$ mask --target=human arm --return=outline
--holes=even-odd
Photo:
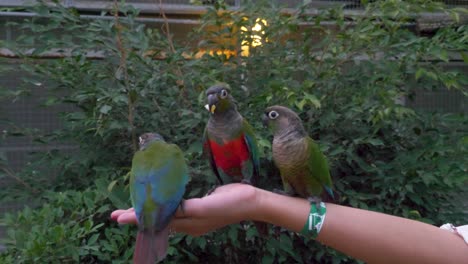
[[[463,239],[455,234],[421,222],[370,211],[326,203],[327,211],[325,220],[317,240],[324,244],[355,258],[371,263],[468,263],[468,246]],[[200,235],[230,224],[237,223],[243,220],[253,220],[267,222],[293,231],[301,232],[310,211],[310,204],[306,199],[284,196],[243,184],[230,184],[217,188],[213,194],[201,198],[189,199],[184,204],[184,212],[179,210],[171,223],[171,227],[177,231],[193,235]],[[122,223],[129,223],[135,220],[131,212],[121,211],[112,215]]]

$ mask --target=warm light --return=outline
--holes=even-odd
[[[249,56],[250,47],[257,47],[262,45],[269,40],[265,38],[265,32],[264,28],[268,25],[266,19],[257,18],[254,25],[248,31],[248,28],[243,26],[239,29],[245,33],[243,34],[251,34],[249,41],[245,40],[241,41],[241,56]],[[220,56],[224,56],[228,59],[232,57],[236,56],[236,50],[222,49],[211,50],[209,49],[201,49],[192,54],[192,58],[199,59],[205,55],[216,56],[214,55]],[[249,19],[245,17],[244,19]]]
[[[244,56],[248,56],[249,52],[250,46],[255,47],[260,46],[264,43],[262,43],[263,35],[266,33],[263,29],[263,27],[268,25],[266,20],[265,19],[257,18],[254,25],[251,30],[252,31],[252,35],[250,36],[251,40],[251,44],[247,41],[242,41],[241,46],[241,55]],[[242,31],[246,32],[249,30],[245,27],[241,27]],[[267,41],[266,38],[265,41]]]
[[[199,50],[199,51],[195,53],[194,58],[198,59],[202,57],[206,54],[212,56],[216,54],[218,56],[224,55],[227,58],[231,58],[229,57],[235,56],[235,51],[224,49],[226,50]]]
[[[257,22],[252,29],[252,31],[260,31],[262,29],[262,25],[261,25],[258,23]],[[256,22],[260,21],[266,25],[266,21],[264,20],[257,19],[257,21]],[[262,34],[264,34],[264,31],[262,31]]]

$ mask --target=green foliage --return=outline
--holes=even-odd
[[[72,263],[83,262],[90,263],[97,261],[108,261],[118,258],[122,264],[131,259],[131,252],[122,255],[121,248],[131,248],[135,237],[131,226],[118,226],[109,220],[109,210],[111,210],[111,200],[116,199],[128,200],[128,194],[117,188],[110,194],[107,190],[107,184],[105,180],[100,179],[96,181],[96,186],[82,191],[44,192],[42,200],[42,207],[35,209],[27,208],[16,214],[6,214],[4,221],[9,228],[6,244],[9,249],[7,255],[0,256],[1,263],[32,263],[36,262],[53,263]],[[121,205],[128,206],[128,202]],[[122,193],[121,197],[117,196]]]
[[[32,10],[40,15],[15,25],[26,31],[16,41],[5,45],[21,54],[25,47],[35,47],[31,57],[25,54],[22,68],[30,74],[25,83],[44,83],[49,95],[44,105],[71,104],[77,110],[61,114],[65,127],[50,134],[20,131],[43,143],[66,142],[80,147],[68,154],[57,150],[38,154],[37,160],[17,176],[34,189],[36,207],[4,218],[9,229],[8,250],[0,259],[9,262],[127,262],[132,256],[135,227],[118,227],[107,219],[111,210],[129,206],[125,179],[138,134],[148,131],[157,131],[183,149],[190,164],[192,179],[185,197],[200,197],[215,180],[201,154],[201,137],[208,114],[203,108],[204,90],[216,81],[229,82],[243,114],[256,129],[262,151],[263,189],[280,188],[279,176],[271,162],[270,133],[261,126],[260,118],[264,108],[273,104],[289,105],[300,114],[311,137],[317,140],[330,161],[336,188],[341,194],[343,204],[412,218],[439,225],[446,222],[456,223],[466,218],[457,195],[466,187],[468,158],[467,119],[463,113],[440,113],[408,108],[400,102],[403,97],[410,101],[418,90],[454,89],[466,96],[467,77],[457,71],[448,71],[442,64],[458,56],[466,59],[468,26],[454,23],[438,30],[433,36],[421,36],[410,27],[419,12],[436,11],[451,14],[456,20],[462,10],[449,10],[436,1],[379,1],[367,4],[363,16],[346,15],[341,8],[321,10],[313,17],[305,7],[290,15],[279,15],[279,9],[266,3],[246,6],[235,12],[226,12],[221,0],[202,17],[201,24],[185,42],[174,42],[171,34],[136,22],[139,11],[125,5],[120,7],[120,17],[108,20],[80,18],[76,10],[56,6],[37,5]],[[178,234],[172,237],[167,263],[228,262],[237,263],[330,262],[335,263],[355,261],[312,240],[278,228],[272,229],[269,239],[261,239],[248,222],[223,228],[215,233],[195,238]],[[194,50],[230,50],[239,56],[207,53],[196,59]],[[45,54],[52,49],[65,56],[52,60],[38,60],[35,56]],[[27,95],[27,91],[13,87],[8,95],[13,98]],[[249,56],[240,56],[242,45],[250,45]],[[45,165],[58,175],[51,180],[49,172],[40,169]],[[13,195],[9,190],[0,192],[0,197],[7,199]],[[253,30],[256,22],[264,24],[261,31]],[[254,47],[259,38],[262,45]]]

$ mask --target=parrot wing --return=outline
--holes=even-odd
[[[141,151],[137,152],[133,160],[132,169],[131,193],[132,201],[138,221],[146,227],[157,227],[156,231],[166,226],[179,204],[185,191],[185,186],[188,181],[188,169],[184,159],[182,151],[175,145],[167,143],[164,149],[158,148],[151,148],[155,145],[150,146],[144,153]]]
[[[258,146],[254,131],[251,125],[244,119],[243,118],[243,123],[244,139],[248,148],[250,155],[250,159],[253,165],[253,172],[250,180],[251,180],[253,185],[256,185],[258,180],[259,180],[260,174],[260,164]]]
[[[158,262],[165,258],[167,252],[169,231],[168,224],[180,203],[182,199],[188,179],[188,169],[183,156],[183,152],[175,145],[162,142],[155,142],[143,151],[138,151],[134,156],[132,164],[130,187],[132,202],[137,218],[139,230],[136,243],[134,255],[134,263],[151,263]]]
[[[223,184],[223,181],[220,175],[214,159],[210,144],[209,143],[208,132],[206,128],[205,128],[203,136],[203,143],[202,141],[203,147],[203,153],[207,158],[210,164],[212,170],[221,185]]]
[[[308,161],[310,166],[310,170],[312,175],[322,186],[328,195],[335,199],[333,188],[332,190],[332,181],[330,175],[327,159],[321,151],[319,147],[312,138],[308,137],[307,142],[309,146],[309,159]]]

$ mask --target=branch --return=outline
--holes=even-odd
[[[1,170],[4,171],[5,175],[13,179],[22,185],[27,189],[31,191],[34,194],[40,193],[39,192],[38,190],[34,188],[19,177],[15,175],[15,173],[8,168],[4,166],[0,166]]]
[[[128,122],[131,128],[132,148],[135,153],[137,151],[137,147],[136,130],[134,124],[134,102],[131,95],[131,91],[129,83],[128,71],[127,66],[127,53],[123,45],[122,30],[123,26],[119,23],[119,11],[118,4],[117,0],[114,0],[114,14],[116,33],[117,33],[116,38],[117,48],[120,53],[119,70],[123,71],[124,77],[124,81],[125,89],[127,93],[128,101]]]
[[[21,53],[16,53],[10,49],[4,48],[0,48],[0,57],[10,58],[14,58],[29,57],[41,59],[55,59],[59,58],[72,57],[72,49],[66,48],[62,49],[56,48],[52,48],[46,51],[42,52],[38,54],[34,54],[36,49],[32,48],[30,49],[22,50]],[[101,51],[88,51],[84,54],[87,59],[105,59],[105,54]]]
[[[168,19],[164,11],[162,0],[159,0],[159,5],[160,13],[164,20],[164,26],[163,31],[166,35],[171,52],[175,55],[176,51],[171,34],[170,33],[170,29]],[[176,63],[175,74],[178,78],[178,80],[176,80],[176,84],[180,87],[182,92],[182,93],[178,96],[183,98],[182,99],[186,101],[188,107],[190,108],[191,106],[189,99],[188,101],[188,96],[186,93],[184,80],[182,71],[178,65]]]

